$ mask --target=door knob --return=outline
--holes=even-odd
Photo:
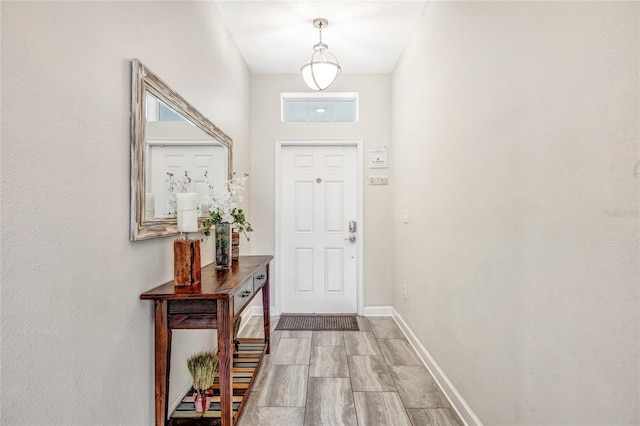
[[[349,241],[351,243],[355,243],[356,241],[356,235],[354,234],[350,234],[349,237],[344,239],[345,241]]]

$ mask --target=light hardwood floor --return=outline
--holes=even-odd
[[[368,426],[434,425],[445,426],[463,425],[393,319],[380,317],[358,317],[360,332],[300,331],[274,331],[279,317],[272,317],[272,331],[271,354],[266,356],[239,422],[239,426],[353,425]],[[251,317],[240,333],[240,337],[263,337],[261,316]]]

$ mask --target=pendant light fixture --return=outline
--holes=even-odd
[[[312,47],[314,51],[310,59],[306,64],[302,66],[300,72],[305,82],[311,89],[321,91],[326,89],[332,85],[341,73],[341,68],[335,55],[328,51],[328,46],[322,42],[322,30],[328,26],[328,21],[323,18],[318,18],[313,21],[314,27],[319,29],[319,42]]]

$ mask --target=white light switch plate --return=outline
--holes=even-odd
[[[402,213],[402,217],[403,223],[408,224],[409,222],[409,213],[408,209],[404,209]]]
[[[388,185],[388,176],[369,176],[368,179],[368,184],[371,185]]]

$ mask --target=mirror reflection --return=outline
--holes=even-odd
[[[176,207],[176,194],[183,192],[196,193],[200,225],[208,213],[210,188],[222,188],[232,174],[232,140],[136,58],[132,59],[131,209],[130,236],[131,241],[168,236],[177,234]]]
[[[228,148],[217,141],[147,90],[146,97],[146,105],[145,138],[147,154],[145,185],[145,207],[144,220],[156,220],[176,217],[176,192],[191,192],[197,194],[198,217],[206,216],[208,211],[210,186],[220,187],[224,185],[228,175]]]

